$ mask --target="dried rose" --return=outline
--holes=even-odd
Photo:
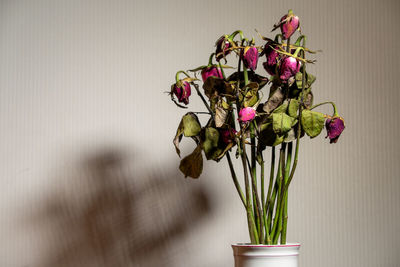
[[[223,79],[223,77],[222,73],[220,69],[214,66],[204,68],[201,72],[201,74],[203,82],[205,82],[206,81],[208,77],[212,76]]]
[[[276,68],[279,58],[279,53],[275,50],[273,49],[277,49],[276,45],[273,45],[272,42],[269,42],[265,45],[263,53],[264,55],[265,53],[267,61],[263,63],[263,65],[266,71],[271,75],[275,75],[276,73]]]
[[[279,76],[282,81],[285,82],[290,78],[294,76],[298,72],[299,72],[301,65],[299,61],[295,58],[293,57],[285,57],[282,61],[280,66],[279,67]]]
[[[339,137],[343,131],[345,127],[344,119],[338,116],[333,116],[335,117],[329,118],[327,119],[325,125],[327,131],[327,135],[326,138],[329,137],[330,141],[330,143],[335,143],[337,142]]]
[[[258,58],[258,51],[256,47],[252,46],[248,46],[244,49],[242,57],[243,61],[245,67],[251,69],[251,70],[255,70],[257,68]]]
[[[222,141],[226,144],[228,144],[234,142],[235,136],[237,132],[235,129],[231,128],[229,129],[225,129],[221,130],[221,135]]]
[[[221,36],[216,42],[216,50],[215,54],[216,56],[216,60],[218,61],[230,53],[229,47],[230,49],[231,45],[231,44],[226,36]]]
[[[189,104],[189,98],[191,94],[191,88],[189,83],[185,81],[181,82],[180,82],[173,85],[172,93],[177,97],[179,103],[180,102],[186,104],[186,105]]]
[[[245,107],[241,109],[239,113],[239,121],[244,122],[250,121],[254,119],[256,114],[256,110],[254,108],[250,107]]]
[[[293,14],[292,10],[289,10],[288,14],[283,16],[280,21],[280,28],[284,39],[289,39],[298,28],[300,23],[299,22],[299,18],[295,15]]]

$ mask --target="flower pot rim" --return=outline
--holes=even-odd
[[[286,247],[300,247],[300,243],[296,242],[292,243],[289,243],[282,245],[281,244],[275,245],[256,244],[244,243],[239,243],[233,244],[230,246],[235,247],[246,247],[250,248],[255,247],[281,247],[279,248]]]

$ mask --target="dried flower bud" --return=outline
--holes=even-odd
[[[292,57],[285,57],[282,61],[280,66],[279,69],[279,76],[282,81],[285,82],[290,78],[294,76],[300,70],[301,64],[296,58]]]
[[[256,114],[256,110],[254,108],[250,107],[245,107],[241,109],[239,113],[239,121],[241,122],[245,122],[250,121],[254,119]]]
[[[330,141],[330,143],[335,143],[337,142],[339,137],[343,131],[345,127],[344,121],[343,118],[342,118],[338,116],[333,116],[335,117],[329,118],[327,119],[325,125],[327,132],[327,136],[325,137],[329,137]]]
[[[266,71],[271,75],[275,75],[276,73],[276,68],[279,58],[279,53],[275,50],[273,49],[277,49],[276,45],[274,45],[270,42],[269,42],[265,45],[263,53],[267,56],[266,57],[267,61],[263,63],[263,65]]]
[[[235,138],[235,136],[237,132],[235,129],[231,128],[229,129],[225,129],[221,130],[221,135],[222,141],[226,144],[228,144],[234,142]]]
[[[295,15],[293,14],[291,10],[290,10],[288,14],[283,16],[280,21],[280,28],[284,39],[289,39],[298,28],[299,26],[299,18]]]
[[[191,94],[191,88],[189,83],[185,81],[182,82],[178,83],[177,83],[173,85],[172,93],[175,94],[175,95],[180,103],[189,104],[189,98]]]
[[[216,60],[218,61],[230,53],[229,47],[230,49],[231,45],[231,44],[227,38],[228,37],[222,36],[216,41],[216,50],[215,54],[216,56]]]
[[[244,49],[242,58],[243,60],[244,66],[249,69],[254,70],[257,68],[258,58],[258,51],[256,47],[252,46],[248,46]]]
[[[220,69],[214,66],[210,66],[212,67],[207,67],[202,70],[201,73],[202,79],[204,83],[206,81],[208,77],[212,76],[223,79],[223,77],[222,73]]]

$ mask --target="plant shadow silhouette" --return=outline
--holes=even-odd
[[[52,235],[45,257],[38,263],[38,267],[81,267],[158,266],[172,266],[174,254],[170,249],[172,244],[185,236],[197,223],[201,223],[211,212],[209,196],[202,186],[182,182],[182,175],[162,166],[157,170],[147,170],[140,172],[131,169],[129,159],[121,152],[113,149],[95,153],[84,159],[67,171],[68,175],[62,179],[62,183],[45,201],[36,215],[39,225]]]

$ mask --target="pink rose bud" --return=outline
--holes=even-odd
[[[329,137],[330,141],[330,143],[335,143],[337,142],[339,137],[343,131],[345,127],[344,121],[343,118],[336,116],[332,117],[334,118],[328,118],[326,121],[325,125],[327,132],[327,136],[325,137]]]
[[[250,107],[245,107],[241,109],[239,113],[239,121],[244,122],[250,121],[254,119],[256,114],[256,110],[254,108]]]
[[[180,102],[186,104],[186,105],[189,104],[189,97],[191,94],[191,88],[189,83],[185,81],[183,81],[180,87],[176,83],[173,88],[173,92],[177,98],[179,103]]]
[[[226,144],[228,144],[234,142],[235,136],[237,132],[235,129],[231,128],[229,129],[223,129],[221,132],[222,141]]]
[[[299,61],[293,57],[285,57],[282,61],[280,66],[279,69],[279,76],[282,81],[285,82],[290,78],[295,75],[296,75],[297,72],[299,72],[300,68],[301,65]]]
[[[248,46],[244,49],[242,58],[243,60],[244,66],[249,69],[254,70],[257,68],[258,58],[258,51],[256,47],[252,46]]]
[[[225,36],[221,36],[216,42],[216,50],[215,54],[216,56],[216,60],[218,61],[230,53],[229,47],[230,49],[231,45],[227,38]]]
[[[284,39],[289,39],[298,28],[299,26],[299,18],[295,15],[293,14],[291,10],[290,10],[288,14],[283,16],[280,21],[280,28]]]
[[[267,61],[263,63],[263,65],[266,71],[271,75],[275,75],[276,73],[276,68],[279,58],[279,53],[275,50],[273,49],[276,49],[276,45],[272,45],[272,44],[273,43],[269,42],[265,45],[263,53],[267,56],[266,57]]]
[[[208,77],[212,76],[223,79],[223,77],[222,73],[220,69],[214,66],[210,66],[212,67],[207,67],[202,70],[201,73],[201,75],[204,83],[206,81]]]

